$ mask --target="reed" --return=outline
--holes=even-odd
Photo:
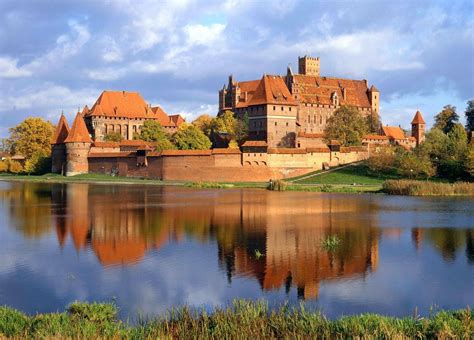
[[[396,195],[423,196],[474,196],[474,183],[463,182],[449,183],[444,183],[428,181],[404,180],[389,180],[384,182],[382,190],[389,194]]]
[[[286,181],[280,180],[274,180],[276,181],[271,181],[268,186],[268,189],[274,191],[286,191],[288,187],[288,183]]]
[[[162,338],[197,338],[202,339],[243,338],[283,338],[287,339],[300,338],[381,338],[385,339],[426,338],[459,338],[472,339],[474,335],[474,313],[469,309],[454,311],[441,311],[426,318],[414,317],[396,318],[372,314],[365,314],[354,316],[347,316],[331,321],[319,312],[307,311],[302,303],[299,307],[291,308],[285,305],[276,310],[270,310],[266,302],[252,302],[244,300],[235,300],[233,305],[226,308],[216,308],[212,313],[186,307],[174,309],[154,319],[141,319],[134,325],[117,320],[117,308],[109,304],[98,304],[76,303],[63,313],[40,314],[28,316],[12,308],[0,307],[0,338]]]

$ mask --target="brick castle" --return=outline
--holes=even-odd
[[[379,134],[366,135],[362,147],[341,147],[337,141],[325,142],[323,132],[329,118],[337,108],[343,105],[353,105],[365,117],[379,115],[380,94],[373,84],[369,89],[367,80],[352,80],[320,76],[320,59],[305,56],[299,58],[299,72],[295,75],[289,66],[285,76],[265,75],[259,80],[238,82],[230,75],[228,84],[219,91],[219,115],[230,109],[238,119],[248,119],[249,137],[240,149],[176,150],[153,151],[153,144],[132,139],[146,120],[156,120],[170,133],[174,133],[185,120],[179,115],[167,115],[162,108],[149,106],[139,93],[120,91],[104,91],[90,109],[86,105],[82,112],[78,112],[71,128],[62,114],[52,141],[52,172],[64,174],[68,176],[90,172],[154,178],[166,180],[213,181],[264,181],[295,176],[323,168],[344,164],[368,158],[371,149],[384,144],[397,144],[407,148],[413,147],[424,139],[425,122],[420,112],[416,113],[412,123],[412,135],[407,137],[400,127],[381,126]],[[103,137],[111,132],[120,134],[123,142],[105,142]]]

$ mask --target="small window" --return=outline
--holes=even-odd
[[[289,111],[291,112],[291,107],[289,107]]]
[[[276,110],[276,108],[277,107],[273,106],[273,110]]]
[[[282,105],[281,110],[282,111],[284,111],[284,107]]]
[[[275,122],[275,126],[277,126],[277,122]]]
[[[287,121],[286,124],[287,128],[289,125],[289,123]]]

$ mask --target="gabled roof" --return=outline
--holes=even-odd
[[[382,126],[382,128],[383,134],[391,139],[404,139],[406,138],[404,133],[402,129],[400,127],[388,126]]]
[[[289,91],[282,77],[276,76],[264,75],[255,91],[254,95],[252,97],[248,102],[248,106],[269,104],[288,105],[296,106],[298,105]]]
[[[151,107],[152,112],[154,113],[156,117],[154,118],[164,127],[175,127],[176,125],[172,122],[170,118],[164,111],[161,107],[157,106],[155,107]]]
[[[170,120],[174,123],[176,127],[178,127],[182,124],[185,123],[185,119],[180,115],[178,114],[174,114],[176,115],[171,115],[169,116]]]
[[[268,147],[268,146],[267,142],[263,141],[259,141],[249,140],[242,144],[242,147]]]
[[[411,123],[412,124],[425,124],[425,122],[420,111],[418,110],[415,115]]]
[[[370,89],[371,92],[379,92],[377,88],[373,85],[372,85]]]
[[[157,117],[150,107],[141,96],[138,92],[114,91],[103,91],[95,103],[90,110],[88,110],[87,116],[123,117],[130,118],[146,118],[148,119]]]
[[[72,143],[76,142],[91,143],[92,141],[84,121],[84,118],[80,112],[78,112],[71,128],[67,137],[64,141],[66,143]]]
[[[62,144],[68,136],[70,130],[66,119],[64,115],[65,114],[61,114],[59,121],[56,127],[55,131],[51,140],[51,144]]]
[[[332,104],[332,96],[335,91],[339,100],[340,105],[352,105],[358,107],[370,108],[371,105],[369,100],[367,82],[364,80],[356,80],[305,75],[293,75],[293,82],[299,90],[296,95],[298,96],[297,100],[303,103],[330,105]],[[346,96],[344,99],[344,89]]]
[[[240,91],[240,96],[238,101],[236,105],[237,108],[246,107],[247,107],[249,102],[252,98],[255,93],[256,90],[261,81],[262,80],[254,80],[250,81],[244,81],[236,83],[236,86],[239,87]]]

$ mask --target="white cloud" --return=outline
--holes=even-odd
[[[0,77],[7,78],[12,78],[23,77],[31,75],[30,71],[16,65],[18,64],[18,59],[14,59],[7,57],[0,57]]]
[[[223,32],[226,26],[222,24],[214,24],[207,26],[199,24],[194,25],[186,25],[183,29],[186,35],[186,41],[189,46],[198,45],[210,46],[215,43],[222,38]]]
[[[119,46],[116,41],[112,38],[108,36],[106,36],[101,40],[101,44],[103,47],[103,52],[102,59],[106,62],[119,62],[123,60],[123,57],[122,52]]]

